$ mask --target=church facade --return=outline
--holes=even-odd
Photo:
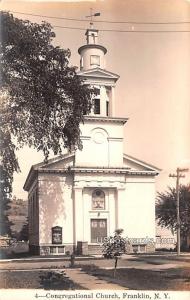
[[[79,48],[80,60],[80,69],[78,76],[85,80],[85,84],[89,84],[97,88],[97,94],[93,100],[93,108],[91,113],[85,116],[84,124],[81,124],[81,138],[83,145],[83,149],[51,159],[46,163],[42,163],[32,166],[23,188],[28,192],[29,218],[29,240],[30,250],[35,254],[43,255],[72,253],[73,251],[84,255],[101,253],[101,246],[105,237],[112,235],[115,229],[121,228],[124,230],[123,234],[130,243],[132,252],[146,252],[153,251],[155,247],[155,178],[159,172],[158,168],[123,153],[123,132],[124,126],[127,122],[128,118],[119,118],[115,116],[115,101],[114,92],[119,76],[105,69],[105,62],[106,48],[98,44],[98,30],[90,28],[86,32],[87,43]]]

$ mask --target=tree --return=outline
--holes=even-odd
[[[11,196],[12,188],[13,175],[14,171],[18,171],[19,169],[18,163],[14,152],[16,147],[11,140],[11,135],[7,127],[5,119],[6,119],[6,115],[4,109],[5,102],[5,98],[6,97],[2,96],[0,106],[0,160],[1,158],[0,167],[0,234],[2,235],[6,234],[11,235],[11,230],[10,228],[12,224],[8,218],[8,211],[10,208],[10,200]]]
[[[2,169],[1,165],[0,168],[0,235],[6,235],[4,234],[11,236],[11,226],[14,224],[9,220],[8,215],[8,211],[10,207],[10,200],[6,192],[4,195],[3,191],[5,184],[6,186],[5,180],[3,177],[3,176],[5,173]]]
[[[40,24],[33,23],[14,18],[13,15],[6,12],[0,12],[1,31],[0,35],[1,79],[0,127],[1,183],[1,193],[4,212],[12,191],[13,173],[19,171],[19,164],[14,151],[26,145],[33,147],[39,151],[43,151],[46,161],[51,149],[55,155],[61,154],[63,148],[74,149],[82,147],[80,139],[80,133],[79,124],[83,121],[84,113],[89,113],[91,108],[91,101],[94,90],[83,83],[76,72],[76,67],[69,66],[70,50],[57,47],[52,44],[55,35],[50,24],[43,22]]]
[[[121,236],[123,232],[123,229],[118,229],[114,231],[114,236],[109,236],[111,237],[106,238],[103,244],[103,254],[105,258],[112,258],[115,260],[114,267],[114,276],[115,278],[117,266],[118,260],[118,259],[126,250],[126,240]]]
[[[25,223],[24,223],[21,230],[19,234],[19,240],[21,240],[28,241],[29,237],[29,230],[28,217]]]
[[[9,222],[11,222],[10,227],[11,231],[10,234],[12,238],[14,238],[19,239],[19,235],[21,230],[22,230],[23,226],[26,222],[26,221],[28,214],[28,202],[20,198],[18,198],[14,195],[12,198],[11,196],[11,200],[9,204],[10,208],[7,213],[8,215]]]
[[[176,203],[177,205],[176,196],[176,189],[174,188],[169,187],[167,192],[158,193],[157,199],[156,210],[156,217],[158,221],[158,224],[162,226],[162,227],[166,227],[176,232],[177,228],[177,218]],[[190,185],[180,185],[179,191],[180,207],[179,206],[180,214],[180,229],[182,237],[186,238],[190,233]]]

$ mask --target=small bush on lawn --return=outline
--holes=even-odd
[[[80,289],[80,286],[76,284],[66,276],[65,271],[52,271],[39,276],[41,280],[40,284],[41,284],[44,289],[49,290],[71,290]]]

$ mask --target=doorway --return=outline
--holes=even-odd
[[[102,243],[104,242],[104,238],[107,237],[107,219],[91,219],[91,243]]]

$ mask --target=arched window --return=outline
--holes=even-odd
[[[104,210],[105,208],[105,195],[103,191],[99,189],[95,189],[97,190],[93,191],[92,196],[92,209],[95,210]]]

